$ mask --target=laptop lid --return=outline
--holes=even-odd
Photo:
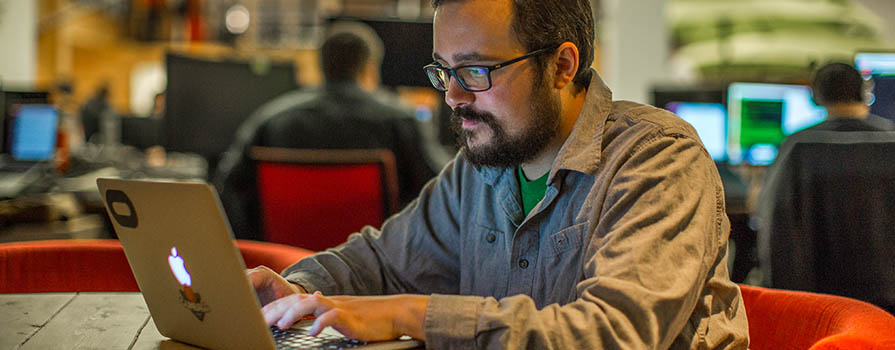
[[[98,178],[97,184],[112,223],[156,326],[161,334],[178,341],[214,349],[275,349],[274,340],[260,310],[260,306],[245,270],[245,266],[238,248],[234,243],[232,233],[215,189],[207,183],[163,182]],[[403,340],[371,343],[357,348],[380,349],[404,349],[422,345],[419,341],[408,339]],[[335,329],[328,328],[323,331],[331,336],[342,337]],[[308,329],[311,322],[304,322],[294,328]]]
[[[156,326],[161,334],[178,341],[215,349],[237,348],[250,349],[274,349],[274,343],[260,311],[260,307],[246,274],[241,256],[233,241],[229,226],[222,213],[216,191],[208,184],[135,181],[99,178],[97,183],[108,213]]]

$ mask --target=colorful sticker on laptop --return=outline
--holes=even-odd
[[[180,290],[181,302],[184,307],[193,313],[198,320],[203,321],[205,314],[210,312],[210,307],[201,300],[201,295],[192,289],[192,278],[185,266],[185,262],[183,258],[179,256],[176,247],[172,247],[170,256],[168,258],[168,262],[171,270],[178,282],[183,288]]]

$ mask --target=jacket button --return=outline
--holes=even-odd
[[[492,233],[488,233],[486,237],[486,241],[489,243],[494,243],[496,239],[496,235]]]
[[[523,269],[526,269],[529,265],[529,263],[527,259],[521,259],[519,262],[519,267]]]

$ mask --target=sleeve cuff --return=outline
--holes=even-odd
[[[427,347],[444,348],[473,349],[475,344],[476,327],[484,298],[476,296],[465,296],[433,294],[430,297],[426,311],[424,329]]]

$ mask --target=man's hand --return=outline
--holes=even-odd
[[[281,276],[269,268],[263,265],[255,268],[249,269],[247,271],[248,276],[254,288],[262,306],[266,305],[271,302],[289,295],[296,294],[306,294],[307,292],[301,287],[295,284],[290,283]]]
[[[262,309],[266,323],[285,330],[305,315],[314,314],[316,319],[310,331],[311,335],[316,335],[329,325],[347,337],[366,341],[378,341],[395,339],[403,335],[408,335],[416,339],[424,340],[424,324],[426,308],[429,300],[428,296],[412,295],[378,296],[339,296],[325,297],[319,291],[312,294],[291,294],[265,305]]]

